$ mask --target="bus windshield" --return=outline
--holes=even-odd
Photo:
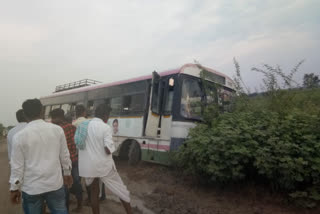
[[[192,119],[201,120],[203,112],[205,106],[212,104],[217,104],[223,109],[228,106],[233,95],[233,91],[224,87],[218,86],[214,83],[209,81],[205,81],[205,84],[201,83],[200,79],[190,78],[184,78],[183,83],[182,81],[181,102],[180,113],[184,118]]]
[[[202,111],[202,104],[201,104],[203,100],[203,92],[202,92],[199,80],[191,78],[186,78],[183,80],[181,98],[181,103],[180,112],[183,117],[188,118],[197,119],[201,119]]]

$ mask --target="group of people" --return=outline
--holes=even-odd
[[[99,214],[99,194],[102,184],[119,197],[127,213],[132,213],[130,202],[130,194],[119,175],[116,168],[111,154],[115,151],[115,147],[112,137],[112,131],[110,127],[107,123],[111,109],[110,107],[104,104],[99,105],[95,110],[93,119],[88,120],[86,117],[86,108],[82,105],[76,106],[76,115],[77,119],[71,123],[65,116],[63,109],[55,109],[50,112],[51,122],[45,122],[42,118],[42,111],[43,107],[39,99],[29,99],[24,102],[21,109],[17,111],[16,116],[19,124],[8,133],[8,155],[11,167],[10,184],[10,196],[12,203],[20,203],[22,197],[22,206],[25,214],[42,214],[46,204],[52,214],[67,214],[69,210],[69,192],[74,194],[77,199],[77,207],[74,211],[81,212],[83,202],[82,194],[81,177],[85,182],[93,214]]]

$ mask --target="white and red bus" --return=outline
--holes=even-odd
[[[100,103],[105,103],[111,106],[112,110],[108,123],[113,129],[113,137],[117,147],[115,154],[121,158],[129,160],[129,163],[134,164],[141,160],[165,164],[170,164],[169,152],[176,150],[184,142],[188,135],[188,130],[195,126],[196,122],[201,121],[202,112],[203,108],[198,103],[211,101],[218,102],[229,99],[234,93],[234,83],[229,77],[212,69],[195,64],[187,64],[177,69],[162,72],[126,80],[110,83],[77,88],[54,93],[51,95],[39,98],[44,106],[45,118],[48,119],[50,111],[56,108],[61,108],[66,112],[73,113],[74,107],[78,104],[83,104],[91,113]],[[205,72],[206,83],[212,84],[220,86],[218,91],[213,86],[209,96],[203,86],[200,76],[200,72]],[[218,95],[213,97],[212,93]]]

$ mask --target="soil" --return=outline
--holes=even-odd
[[[295,207],[286,201],[284,196],[277,194],[277,195],[266,192],[263,188],[250,186],[242,187],[229,187],[225,190],[218,187],[209,187],[198,183],[192,178],[182,175],[174,170],[164,166],[143,162],[133,167],[122,161],[116,160],[117,170],[130,191],[135,214],[235,214],[313,214],[320,213],[320,209],[307,210]],[[0,214],[22,214],[21,205],[11,205],[9,202],[9,195],[8,190],[9,170],[7,154],[7,145],[3,138],[0,144],[0,171],[2,174],[0,177]],[[125,212],[119,200],[111,192],[107,191],[107,200],[101,202],[100,207],[101,213],[116,214],[121,214]],[[85,206],[81,213],[86,214],[92,213],[90,207]],[[73,197],[70,205],[72,210],[75,206],[75,200]]]
[[[129,167],[125,162],[116,161],[118,170],[129,186],[128,187],[134,197],[135,195],[142,200],[147,208],[158,214],[235,214],[233,213],[242,214],[320,214],[320,209],[315,209],[311,210],[298,208],[290,204],[283,195],[267,193],[262,187],[247,186],[241,187],[231,187],[224,189],[217,187],[208,187],[195,181],[195,179],[188,177],[167,167],[148,163],[142,163],[135,167]]]

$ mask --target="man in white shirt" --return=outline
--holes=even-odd
[[[89,122],[85,144],[85,148],[79,151],[79,172],[80,176],[85,178],[86,184],[91,190],[91,205],[93,214],[100,214],[99,205],[99,178],[104,183],[106,187],[110,189],[113,193],[119,197],[125,209],[128,214],[132,213],[130,202],[130,194],[126,187],[123,183],[116,169],[112,156],[112,154],[115,150],[115,146],[112,137],[112,129],[106,122],[108,119],[111,108],[104,104],[100,104],[95,111],[95,117]]]
[[[18,124],[8,132],[7,140],[8,150],[8,158],[10,163],[12,151],[12,142],[14,135],[18,133],[19,132],[24,129],[27,124],[27,122],[23,112],[23,109],[19,109],[16,113],[16,118],[18,122]]]
[[[73,125],[77,128],[79,124],[80,124],[86,120],[87,120],[86,116],[87,116],[86,112],[86,108],[81,104],[77,104],[75,108],[76,120],[72,122],[72,126]],[[90,192],[90,188],[86,187],[86,190],[88,198],[85,201],[86,204],[89,205],[91,204],[91,200],[90,198],[91,194]]]
[[[63,129],[56,125],[46,122],[41,119],[42,105],[39,99],[26,100],[22,105],[26,119],[29,123],[25,128],[14,136],[12,153],[10,165],[11,165],[10,188],[11,196],[11,203],[20,203],[20,188],[22,192],[23,206],[24,214],[41,214],[44,201],[52,213],[59,214],[67,214],[68,212],[66,207],[65,194],[63,183],[69,186],[72,184],[71,169],[71,161]]]

